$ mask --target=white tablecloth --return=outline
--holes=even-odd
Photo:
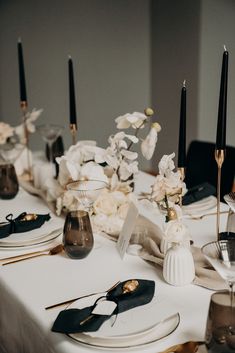
[[[132,352],[156,353],[174,344],[190,340],[204,340],[204,335],[209,302],[212,291],[193,285],[181,287],[174,287],[166,283],[163,279],[161,270],[153,265],[144,261],[136,256],[128,255],[121,259],[115,247],[115,243],[99,235],[95,235],[95,247],[88,257],[82,260],[71,260],[64,254],[53,256],[45,256],[6,266],[1,266],[0,271],[0,353],[46,353],[50,352],[61,353],[70,353],[104,351],[81,345],[65,335],[51,332],[52,324],[62,307],[46,311],[44,307],[71,298],[76,297],[96,291],[103,291],[117,281],[133,278],[153,279],[156,283],[156,292],[167,297],[170,303],[174,305],[181,318],[180,324],[176,331],[168,337],[158,342],[139,348],[132,348]],[[49,212],[46,206],[40,199],[28,194],[21,189],[16,198],[10,201],[0,200],[0,217],[2,222],[7,213],[12,213],[17,216],[20,212]],[[195,245],[199,246],[216,238],[215,216],[210,216],[200,220],[185,220],[190,229]],[[151,176],[141,173],[136,183],[136,192],[143,191],[148,191],[153,179]],[[162,225],[162,217],[153,212],[142,210],[153,222]],[[15,251],[0,250],[0,259],[10,254],[14,255]],[[221,229],[225,229],[227,215],[221,215]],[[104,350],[108,352],[113,350]]]

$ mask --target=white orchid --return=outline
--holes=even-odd
[[[148,160],[150,160],[152,157],[155,150],[156,145],[158,137],[158,132],[162,131],[161,130],[161,125],[156,122],[154,123],[153,123],[149,132],[145,139],[142,141],[141,146],[141,150],[144,157]]]
[[[35,122],[39,117],[43,111],[43,109],[36,110],[35,107],[31,112],[26,112],[25,123],[26,124],[23,123],[19,125],[14,128],[16,135],[18,135],[22,144],[25,140],[25,124],[26,126],[27,130],[29,133],[33,133],[36,131]],[[22,118],[22,122],[24,119],[25,118]]]
[[[151,196],[154,201],[158,202],[163,201],[167,196],[169,201],[175,202],[178,198],[178,194],[184,195],[186,192],[186,187],[185,183],[181,179],[181,175],[179,171],[174,172],[175,167],[173,159],[175,157],[175,153],[168,155],[164,155],[160,161],[158,166],[159,170],[159,174],[156,176],[155,181],[152,187],[152,194]]]
[[[6,143],[8,138],[12,136],[13,136],[14,132],[14,130],[9,124],[2,122],[0,122],[0,144],[4,144]]]
[[[139,128],[143,128],[144,126],[145,121],[147,120],[147,116],[145,114],[138,112],[133,112],[132,114],[128,113],[122,116],[117,117],[115,120],[115,121],[117,124],[117,128],[120,129],[126,129],[130,127],[134,128],[135,129]]]

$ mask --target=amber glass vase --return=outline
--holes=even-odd
[[[94,241],[92,229],[88,212],[84,211],[70,211],[67,215],[64,226],[63,237],[63,241],[64,249],[68,256],[75,259],[80,259],[84,258],[89,254],[93,247]]]

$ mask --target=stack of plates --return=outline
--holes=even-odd
[[[166,299],[161,300],[157,297],[154,297],[151,303],[127,311],[117,315],[116,319],[114,322],[115,316],[105,322],[98,331],[83,333],[69,334],[69,336],[80,343],[90,346],[103,348],[104,349],[122,349],[146,345],[166,337],[176,330],[180,322],[180,318],[179,313],[176,313],[174,308],[169,303]],[[79,300],[70,305],[68,309],[80,308],[83,306]],[[86,298],[85,306],[92,305],[97,297],[90,296],[92,297]]]
[[[7,237],[0,240],[0,248],[3,249],[3,248],[10,249],[20,248],[33,246],[46,243],[54,239],[60,235],[62,231],[63,224],[63,220],[55,216],[51,215],[51,219],[43,224],[40,228],[34,229],[34,230],[22,233],[14,233]]]
[[[198,201],[193,203],[186,206],[182,206],[182,209],[184,214],[195,215],[201,215],[211,211],[215,208],[217,204],[217,200],[216,197],[212,196],[210,196]]]

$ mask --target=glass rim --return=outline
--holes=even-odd
[[[217,240],[209,242],[205,244],[201,247],[201,251],[203,252],[203,249],[207,246],[213,244],[218,244],[222,243],[235,242],[235,239],[224,239],[220,240]]]
[[[102,180],[97,179],[93,179],[85,180],[80,179],[80,180],[73,181],[66,184],[66,186],[67,190],[76,191],[94,191],[102,189],[105,187],[108,187],[108,183]],[[101,185],[97,187],[94,189],[89,190],[85,189],[79,189],[79,190],[72,186],[81,183],[81,184],[87,182],[98,182],[102,184],[102,187]]]

